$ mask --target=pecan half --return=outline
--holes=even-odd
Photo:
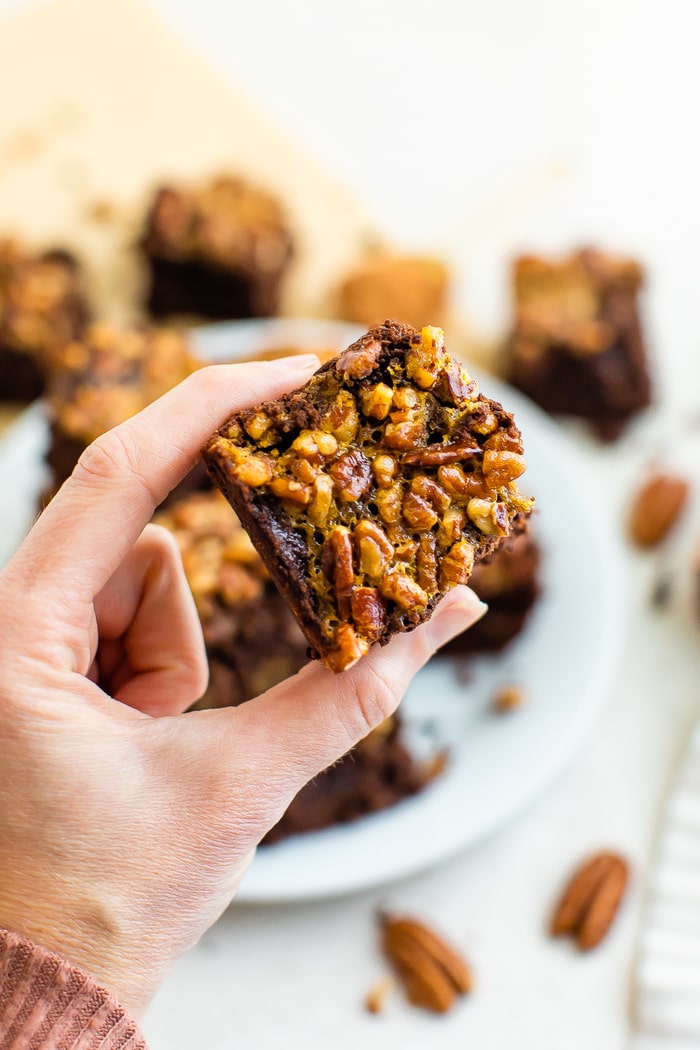
[[[381,921],[382,946],[384,953],[401,983],[409,1000],[415,1005],[434,1012],[447,1012],[455,1003],[458,997],[467,994],[472,988],[472,976],[470,968],[461,955],[424,924],[411,918],[384,916]]]
[[[332,586],[339,615],[345,620],[349,615],[351,610],[350,601],[354,579],[353,550],[351,538],[347,528],[338,526],[332,531],[323,545],[322,554],[322,567],[324,574]]]
[[[371,482],[371,463],[361,450],[357,449],[345,453],[331,466],[330,471],[337,483],[340,497],[344,502],[351,502],[362,498],[370,488]]]
[[[403,463],[408,465],[423,466],[438,466],[446,464],[455,463],[481,451],[477,442],[460,441],[451,443],[428,445],[423,449],[407,452],[403,457]]]
[[[656,474],[648,479],[638,491],[632,505],[629,524],[630,539],[639,547],[651,547],[661,542],[676,522],[684,507],[689,493],[689,485],[685,480],[668,474]]]
[[[594,855],[578,867],[567,884],[554,912],[550,926],[551,936],[573,935],[580,950],[587,951],[597,946],[605,937],[617,914],[629,877],[629,866],[622,856],[612,852],[601,852]]]

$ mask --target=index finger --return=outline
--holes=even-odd
[[[72,474],[37,521],[9,566],[29,568],[31,577],[65,594],[72,591],[90,601],[111,577],[159,505],[195,463],[204,443],[232,412],[278,396],[302,383],[319,363],[314,355],[301,355],[274,361],[203,367],[131,419],[107,432],[85,450]]]

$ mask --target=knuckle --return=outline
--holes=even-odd
[[[136,481],[156,505],[160,500],[160,495],[140,469],[138,445],[131,426],[123,425],[105,433],[99,437],[83,451],[73,472],[73,479],[91,487],[114,484],[124,480]]]
[[[357,664],[357,673],[352,670],[348,673],[353,694],[353,725],[349,728],[357,739],[365,736],[395,711],[403,695],[401,684],[390,672],[389,667],[375,667],[369,658]]]

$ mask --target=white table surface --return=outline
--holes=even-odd
[[[668,438],[684,437],[680,458],[692,471],[698,438],[683,423],[698,405],[698,270],[700,161],[695,110],[700,82],[693,5],[632,0],[594,0],[577,6],[550,0],[477,2],[399,0],[290,4],[277,0],[227,6],[219,0],[152,0],[357,190],[386,230],[401,242],[444,250],[460,267],[459,296],[474,320],[493,333],[505,304],[505,258],[519,247],[564,247],[584,239],[636,252],[650,267],[648,319],[665,409],[636,427],[616,449],[587,448],[600,477],[600,512],[618,529],[631,486],[651,454],[670,454]],[[624,1047],[628,1039],[631,975],[645,879],[662,802],[698,710],[699,638],[692,605],[691,555],[700,529],[694,512],[672,548],[682,585],[670,612],[651,613],[648,598],[655,562],[627,552],[628,630],[616,685],[592,738],[560,779],[530,810],[476,849],[436,871],[375,893],[305,907],[234,908],[175,969],[150,1009],[144,1025],[152,1050],[247,1048],[398,1047],[582,1050]],[[431,918],[465,948],[477,975],[473,996],[448,1017],[435,1020],[394,1000],[384,1017],[368,1017],[360,1007],[364,993],[383,969],[374,945],[373,911],[380,901]],[[582,854],[607,844],[629,854],[636,870],[629,901],[608,943],[586,958],[543,937],[544,919],[565,874]],[[0,0],[0,11],[22,6],[22,0]]]

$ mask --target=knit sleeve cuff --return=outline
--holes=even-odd
[[[136,1024],[111,994],[86,973],[54,953],[33,943],[20,935],[0,929],[0,1050],[15,1050],[20,1047],[34,1050],[147,1050],[145,1042]]]

